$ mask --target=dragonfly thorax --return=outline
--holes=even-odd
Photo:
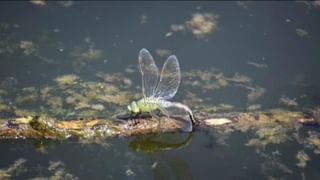
[[[128,110],[133,113],[148,112],[158,109],[163,105],[165,101],[164,100],[160,100],[156,98],[144,98],[137,101],[132,101],[128,106]]]
[[[135,113],[139,113],[140,111],[140,110],[136,101],[132,101],[127,107],[130,112]]]
[[[162,104],[162,101],[156,98],[150,97],[148,98],[144,98],[138,101],[137,104],[139,108],[140,112],[150,112],[152,111],[160,108]]]

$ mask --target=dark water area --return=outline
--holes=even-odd
[[[41,114],[57,117],[108,116],[125,112],[128,103],[138,97],[142,97],[141,86],[141,75],[138,69],[138,53],[143,48],[148,48],[160,70],[169,55],[175,54],[179,61],[182,75],[181,84],[174,100],[188,105],[196,112],[203,111],[210,107],[211,112],[223,112],[261,110],[280,108],[294,111],[319,110],[320,100],[320,49],[320,5],[319,1],[291,2],[287,1],[257,2],[234,1],[220,2],[133,2],[48,1],[16,2],[0,2],[0,118]],[[318,145],[308,143],[308,137],[319,132],[318,127],[304,127],[298,130],[281,125],[280,131],[270,137],[257,129],[245,132],[227,132],[221,128],[186,133],[149,135],[138,137],[108,139],[94,143],[76,140],[56,141],[19,139],[0,141],[0,179],[179,179],[320,179],[319,166],[320,140]],[[264,147],[249,144],[250,140],[258,137],[261,141],[270,139]],[[99,99],[101,92],[105,95],[103,100]],[[129,95],[129,98],[122,98],[122,94]],[[99,88],[102,82],[107,88]]]

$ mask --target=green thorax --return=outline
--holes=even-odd
[[[137,103],[140,110],[140,112],[148,112],[161,108],[164,103],[163,100],[160,100],[156,98],[144,98],[140,100]]]

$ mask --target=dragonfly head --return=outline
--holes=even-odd
[[[140,111],[140,110],[136,101],[132,101],[128,106],[128,110],[133,113],[139,113]]]

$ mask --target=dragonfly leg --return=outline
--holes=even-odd
[[[148,113],[150,114],[152,118],[154,118],[158,120],[158,132],[161,132],[161,123],[159,115],[154,111],[152,111]]]
[[[133,123],[129,125],[133,126],[137,125],[140,121],[139,120],[141,117],[141,113],[139,112],[137,113],[131,113],[130,117],[130,121]]]

